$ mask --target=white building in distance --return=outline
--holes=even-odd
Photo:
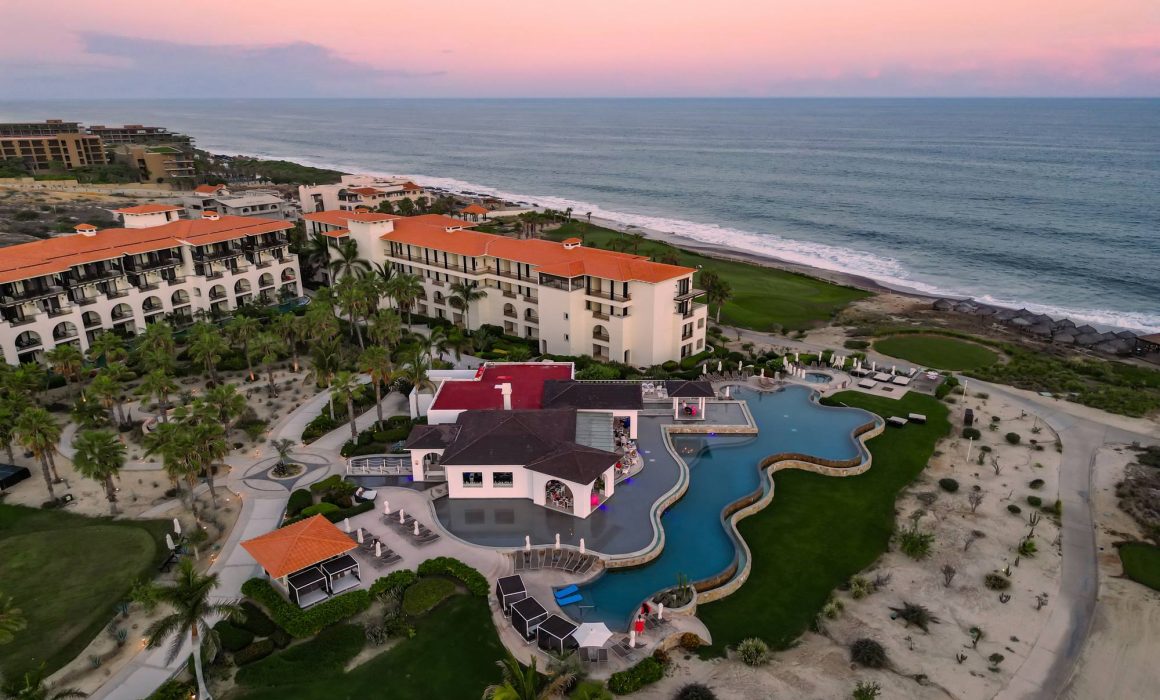
[[[424,188],[404,178],[386,178],[364,175],[342,175],[340,184],[299,186],[299,199],[303,213],[327,211],[354,211],[361,206],[375,211],[384,200],[396,204],[403,199],[415,200],[421,197],[429,196]]]

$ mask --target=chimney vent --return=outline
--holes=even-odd
[[[203,211],[203,215],[202,218],[208,220],[215,221],[220,219],[219,213],[215,210],[207,210],[209,209]]]
[[[503,383],[494,386],[501,391],[503,398],[503,410],[508,411],[512,411],[512,383]]]

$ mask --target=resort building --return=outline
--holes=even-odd
[[[99,136],[107,146],[130,144],[157,145],[169,145],[191,149],[193,145],[193,139],[187,135],[170,131],[163,127],[135,125],[112,126],[96,125],[89,126],[85,130],[89,135]]]
[[[343,175],[340,184],[299,186],[299,199],[303,212],[307,213],[327,211],[354,211],[361,206],[371,210],[377,209],[382,202],[390,202],[396,204],[403,199],[414,200],[428,195],[424,188],[404,178],[385,178],[363,175]]]
[[[508,335],[537,340],[542,352],[563,355],[588,355],[604,361],[616,361],[639,366],[649,366],[694,355],[705,348],[707,307],[693,300],[704,293],[692,286],[695,269],[653,262],[643,256],[585,247],[578,238],[557,242],[536,239],[522,240],[470,230],[473,224],[439,214],[405,217],[365,212],[322,212],[305,215],[307,231],[355,241],[363,259],[387,263],[422,280],[425,291],[412,310],[421,315],[447,319],[459,324],[500,326]],[[475,283],[487,296],[471,303],[466,311],[451,304],[452,284]]]
[[[296,208],[273,190],[249,190],[233,194],[224,186],[216,185],[203,185],[194,189],[192,193],[182,198],[189,218],[201,218],[204,212],[215,212],[220,216],[254,217],[284,219],[296,219]]]
[[[136,169],[142,182],[173,185],[179,188],[187,187],[194,182],[196,175],[192,149],[185,149],[171,145],[147,145],[130,143],[115,146],[108,150],[114,161],[125,163]]]
[[[40,360],[44,352],[64,343],[76,344],[84,351],[100,332],[113,331],[130,337],[149,323],[168,318],[176,325],[190,324],[198,311],[221,316],[243,304],[268,303],[301,295],[297,258],[289,253],[288,222],[265,219],[211,216],[195,220],[180,219],[178,206],[151,204],[115,210],[122,217],[124,228],[98,230],[94,225],[78,224],[76,234],[7,247],[0,259],[0,347],[8,364]]]
[[[105,164],[107,160],[101,137],[83,133],[78,122],[64,122],[57,119],[38,123],[10,123],[0,124],[0,160],[20,160],[31,174],[58,168],[69,170],[79,167]]]

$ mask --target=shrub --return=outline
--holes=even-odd
[[[325,515],[340,510],[339,506],[328,502],[317,503],[303,509],[300,514],[304,519],[316,515]]]
[[[193,683],[171,679],[163,684],[148,697],[147,700],[187,700],[191,697],[195,697],[196,687]]]
[[[645,686],[656,682],[662,679],[664,675],[664,669],[660,662],[650,656],[645,658],[628,669],[612,674],[608,683],[609,690],[618,695],[626,695],[637,691]]]
[[[340,675],[346,664],[358,654],[365,644],[365,633],[361,627],[345,624],[331,627],[321,631],[314,639],[281,651],[277,654],[238,671],[235,679],[239,684],[254,687],[289,686],[308,682],[320,678]]]
[[[1018,548],[1018,551],[1021,556],[1029,557],[1034,557],[1038,551],[1037,545],[1034,539],[1030,536],[1029,536],[1020,541]]]
[[[598,681],[584,681],[579,683],[569,696],[571,700],[612,700],[613,696],[604,686],[602,682]]]
[[[768,662],[769,658],[769,648],[765,641],[759,638],[748,638],[741,641],[737,646],[737,651],[743,663],[749,666],[761,666]]]
[[[870,344],[867,340],[847,339],[843,344],[846,349],[859,350],[863,350],[868,348]]]
[[[978,429],[971,427],[965,427],[962,431],[961,436],[965,439],[972,439],[977,440],[981,438],[981,433]]]
[[[939,486],[945,491],[949,493],[957,492],[959,488],[959,483],[954,478],[943,478],[938,481]]]
[[[457,559],[450,557],[436,557],[422,562],[418,568],[418,574],[422,577],[444,575],[457,579],[463,583],[471,594],[480,597],[486,597],[491,589],[487,580],[480,572]]]
[[[293,639],[285,630],[275,625],[274,630],[268,638],[268,639],[274,643],[276,647],[280,649],[285,648],[290,644]]]
[[[240,651],[251,644],[254,640],[255,635],[250,631],[235,625],[227,620],[221,620],[213,626],[213,630],[217,633],[220,644],[223,649],[231,653]]]
[[[922,560],[929,556],[934,540],[934,534],[930,532],[922,531],[915,526],[908,530],[902,531],[899,536],[900,547],[901,551],[909,557],[915,560]]]
[[[401,594],[405,591],[419,579],[418,575],[412,569],[400,569],[374,581],[369,588],[369,593],[372,598],[377,598],[386,593]]]
[[[1000,572],[996,571],[987,573],[984,578],[984,586],[990,590],[1005,590],[1009,588],[1011,584],[1010,578]]]
[[[1018,505],[1014,504],[1009,504],[1006,509],[1011,513],[1016,515],[1020,514],[1022,509]]]
[[[245,582],[242,587],[242,593],[264,607],[275,622],[293,637],[300,638],[309,637],[323,628],[340,622],[366,610],[370,607],[371,599],[367,590],[357,590],[342,594],[305,610],[299,608],[287,600],[275,590],[268,580],[260,578],[254,578]]]
[[[302,438],[303,444],[308,444],[314,441],[342,425],[343,423],[336,419],[334,420],[330,419],[328,413],[324,412],[308,423],[303,431]]]
[[[270,655],[275,649],[275,645],[273,641],[268,639],[262,639],[254,642],[243,649],[233,654],[233,660],[236,665],[240,667],[260,660]]]
[[[869,595],[873,592],[873,587],[867,579],[861,576],[853,576],[849,582],[849,587],[852,598],[856,600],[863,598]]]
[[[1028,504],[1034,507],[1040,507],[1042,504],[1042,499],[1038,496],[1032,495],[1028,495],[1026,501],[1027,499]]]
[[[675,700],[716,700],[716,695],[709,687],[699,683],[690,683],[681,687],[675,696]]]
[[[255,637],[267,637],[273,634],[278,628],[266,614],[251,601],[243,601],[240,606],[243,613],[242,617],[235,621],[236,625],[253,633]]]
[[[577,372],[575,378],[579,380],[612,380],[621,378],[621,371],[616,366],[600,364],[594,364]]]
[[[886,667],[888,663],[887,655],[882,645],[873,639],[865,638],[860,638],[853,643],[850,648],[852,661],[864,667],[880,669]]]
[[[859,681],[851,695],[854,700],[873,700],[881,695],[881,685],[875,682]]]
[[[403,597],[402,608],[404,613],[411,616],[419,616],[433,608],[445,599],[455,593],[455,585],[450,579],[439,577],[432,577],[428,578],[422,578],[406,589]]]
[[[697,634],[691,632],[681,633],[679,640],[679,645],[684,649],[690,651],[695,651],[705,644]]]
[[[304,509],[313,504],[313,495],[308,491],[304,489],[297,489],[291,493],[287,505],[286,510],[287,516],[293,516],[297,515]]]
[[[904,620],[907,626],[914,625],[920,628],[925,632],[929,632],[929,625],[933,623],[937,624],[941,621],[924,606],[904,601],[902,607],[897,608],[893,607],[890,608],[896,615],[900,619]]]
[[[1029,483],[1029,487],[1036,490],[1041,489],[1045,484],[1045,480],[1036,478]]]
[[[1005,435],[1005,439],[1009,444],[1014,445],[1020,444],[1021,437],[1018,433],[1010,432]]]

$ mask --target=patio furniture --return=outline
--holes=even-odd
[[[627,639],[623,639],[611,647],[611,651],[620,659],[633,663],[639,660],[639,656],[628,644]]]
[[[377,492],[374,490],[360,487],[355,490],[354,498],[362,502],[373,501],[377,498]]]
[[[558,599],[570,596],[577,593],[579,589],[574,583],[558,590],[554,590],[554,595],[558,601]]]
[[[534,598],[528,597],[512,604],[510,616],[513,628],[528,641],[536,639],[538,627],[548,616],[547,610]]]
[[[560,616],[553,614],[539,624],[537,632],[537,639],[539,647],[546,651],[554,651],[562,653],[569,649],[574,649],[577,645],[572,636],[578,626]]]
[[[568,605],[574,604],[582,601],[582,597],[578,593],[564,598],[557,598],[557,604],[562,607]]]
[[[516,603],[528,597],[528,594],[522,577],[518,575],[514,575],[501,578],[497,581],[495,588],[495,594],[502,607],[503,611],[505,615],[510,615],[512,606]]]

